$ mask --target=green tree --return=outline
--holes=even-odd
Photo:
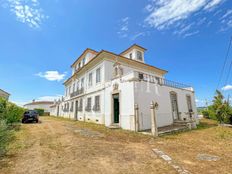
[[[231,116],[232,111],[231,107],[229,103],[229,101],[224,100],[224,97],[220,91],[216,90],[216,95],[214,97],[213,104],[211,108],[212,108],[213,112],[215,115],[217,120],[221,123],[228,123]]]

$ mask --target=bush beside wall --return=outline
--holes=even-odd
[[[9,102],[3,98],[0,97],[0,156],[2,156],[6,153],[8,145],[11,141],[13,139],[14,133],[14,128],[12,125],[13,123],[20,122],[24,113],[25,109],[22,108],[10,102]]]
[[[36,110],[38,112],[39,116],[44,116],[44,109],[36,108],[37,109],[33,109]]]

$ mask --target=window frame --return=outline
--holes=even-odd
[[[88,85],[89,87],[93,86],[93,73],[91,73],[93,72],[89,73],[88,80]],[[90,79],[90,77],[91,77],[91,78]]]
[[[94,107],[94,111],[100,111],[101,110],[100,107],[100,95],[96,95],[94,101],[95,99],[94,103],[95,101],[94,105],[95,103]],[[98,101],[98,102],[97,103],[97,101]]]
[[[96,84],[97,84],[101,82],[101,67],[100,67],[96,69]]]
[[[136,56],[137,60],[142,61],[143,61],[143,56],[141,51],[137,50],[136,52]],[[141,59],[140,60],[140,58],[141,58]]]

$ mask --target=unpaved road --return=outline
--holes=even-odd
[[[142,173],[176,173],[176,171],[155,155],[152,151],[148,141],[152,138],[142,137],[140,139],[139,135],[118,130],[109,130],[100,126],[100,131],[92,130],[99,126],[90,124],[80,123],[60,119],[45,117],[41,117],[42,124],[25,124],[21,126],[21,130],[17,134],[17,139],[13,146],[9,156],[5,159],[0,161],[0,173],[3,174],[19,173],[26,174],[39,174],[54,173],[58,174],[87,173],[124,173]]]
[[[71,121],[59,118],[49,117],[41,117],[42,124],[23,124],[20,130],[16,134],[16,140],[11,144],[8,156],[0,160],[0,174],[80,174],[84,173],[99,174],[116,174],[135,174],[139,173],[144,174],[167,174],[178,173],[175,169],[151,150],[155,148],[157,152],[161,151],[172,158],[172,163],[184,169],[193,174],[197,173],[202,174],[214,174],[218,173],[225,174],[232,174],[232,128],[228,128],[215,125],[215,121],[203,120],[200,129],[172,135],[157,138],[127,131],[119,130],[111,130],[100,125],[81,122]],[[217,160],[207,161],[212,157]]]

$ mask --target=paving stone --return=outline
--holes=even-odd
[[[220,157],[206,154],[198,154],[197,157],[198,160],[207,161],[216,161],[220,160]]]

